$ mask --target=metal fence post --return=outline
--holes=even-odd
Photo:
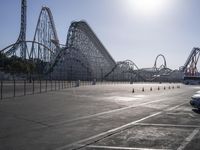
[[[59,88],[60,91],[60,80],[58,80]]]
[[[24,80],[24,97],[26,94],[26,80]]]
[[[45,90],[47,93],[47,79],[46,82]]]
[[[0,88],[1,96],[1,101],[3,98],[3,81],[1,79],[1,90]]]
[[[13,83],[14,85],[13,90],[14,94],[13,92],[13,97],[15,97],[16,93],[15,94],[16,90],[15,92],[16,88],[15,90],[16,86],[15,83],[16,85],[15,80],[14,78]]]
[[[51,83],[51,92],[52,90],[52,80],[50,81]]]
[[[40,80],[40,94],[41,92],[41,78]]]
[[[56,90],[56,79],[55,81],[55,92]]]
[[[33,95],[35,91],[34,87],[35,89],[34,84],[34,79],[33,81],[32,84],[33,82],[32,87],[32,93]]]
[[[67,88],[69,88],[69,81],[67,81]]]

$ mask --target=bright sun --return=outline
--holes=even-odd
[[[128,7],[134,11],[136,13],[147,16],[153,16],[157,15],[163,11],[168,6],[169,0],[128,0],[128,5],[129,5]]]

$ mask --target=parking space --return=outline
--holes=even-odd
[[[192,109],[189,103],[184,104],[173,109],[169,109],[159,114],[141,121],[137,123],[133,123],[132,127],[130,127],[96,142],[93,143],[81,149],[86,150],[96,150],[94,149],[100,150],[107,149],[118,150],[125,149],[123,150],[142,149],[149,149],[156,150],[160,149],[164,150],[169,149],[175,150],[174,149],[180,150],[187,149],[199,149],[200,145],[198,141],[200,139],[200,135],[199,131],[200,127],[200,116],[198,110]]]

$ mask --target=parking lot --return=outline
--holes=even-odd
[[[200,115],[198,111],[190,106],[189,102],[192,96],[200,87],[196,86],[188,86],[180,84],[152,83],[140,83],[136,84],[94,85],[72,88],[35,95],[31,95],[2,100],[0,103],[0,149],[18,149],[22,150],[33,149],[37,149],[41,150],[52,149],[61,150],[65,149],[100,150],[108,149],[115,150],[156,149],[176,149],[180,150],[187,149],[199,149],[200,145],[198,141],[200,140]]]

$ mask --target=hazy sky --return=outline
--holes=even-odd
[[[65,43],[66,42],[67,32],[71,22],[75,20],[86,20],[103,44],[116,61],[128,59],[132,60],[140,67],[152,67],[156,56],[161,53],[166,57],[168,67],[174,69],[178,68],[184,64],[190,52],[193,47],[199,47],[200,43],[200,0],[27,0],[28,4],[28,12],[27,17],[28,21],[27,26],[27,39],[32,40],[40,10],[43,5],[50,7],[53,15],[60,42]],[[0,0],[0,22],[1,26],[0,31],[0,49],[16,41],[19,33],[21,0]],[[160,59],[158,63],[162,63]]]

